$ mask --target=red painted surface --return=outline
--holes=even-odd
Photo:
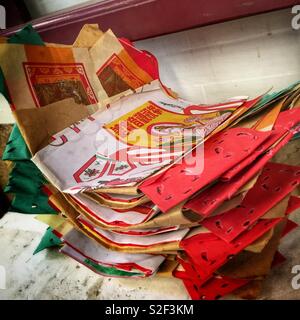
[[[106,0],[98,3],[64,11],[32,21],[33,25],[42,36],[44,41],[71,44],[84,23],[98,23],[103,30],[110,28],[120,37],[126,37],[132,40],[137,40],[174,32],[196,27],[229,20],[256,14],[289,7],[300,2],[295,0],[209,0],[123,0]],[[18,26],[6,30],[0,34],[8,36],[19,30],[23,26]]]

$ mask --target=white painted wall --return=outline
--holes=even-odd
[[[138,47],[152,52],[158,58],[162,80],[183,97],[196,102],[212,103],[231,96],[240,95],[256,96],[273,86],[278,89],[300,79],[300,31],[291,29],[291,21],[292,15],[288,9],[199,28],[137,42]]]
[[[23,1],[25,2],[32,17],[36,18],[50,14],[54,12],[74,6],[84,4],[90,2],[96,2],[98,1],[84,0],[27,0]],[[102,0],[97,0],[100,1],[104,1]]]

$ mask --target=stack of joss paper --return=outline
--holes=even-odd
[[[118,39],[110,30],[104,33],[95,25],[85,25],[72,46],[49,44],[45,46],[0,43],[0,65],[10,94],[12,111],[24,139],[32,155],[32,160],[49,182],[47,189],[50,203],[59,214],[38,216],[38,219],[48,224],[63,243],[60,251],[101,275],[121,277],[167,276],[181,278],[192,299],[217,299],[232,293],[245,298],[257,298],[265,275],[285,259],[277,249],[282,238],[297,226],[288,216],[299,208],[300,156],[287,157],[288,150],[299,150],[297,137],[300,130],[300,85],[296,83],[276,93],[264,93],[251,99],[245,96],[234,97],[213,105],[194,103],[184,100],[160,81],[157,61],[153,55],[137,49],[127,39]]]

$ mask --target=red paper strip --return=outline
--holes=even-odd
[[[268,163],[264,168],[256,183],[247,193],[241,204],[237,207],[230,210],[219,215],[208,218],[203,221],[202,225],[224,240],[230,242],[246,230],[261,217],[292,191],[300,182],[300,167],[296,166],[291,166],[283,164],[273,163]]]
[[[189,209],[205,217],[212,213],[212,212],[226,200],[230,199],[240,188],[259,172],[260,169],[293,137],[293,133],[289,133],[286,137],[281,140],[275,147],[269,150],[263,155],[257,159],[254,163],[247,167],[238,174],[231,180],[227,182],[220,182],[204,191],[187,202],[184,206],[184,208]]]
[[[131,57],[139,67],[149,74],[152,78],[153,79],[159,79],[159,73],[158,62],[156,58],[153,54],[138,49],[132,44],[130,40],[124,38],[120,38],[118,39],[124,48]]]
[[[145,194],[164,212],[173,207],[213,181],[233,166],[240,162],[247,157],[264,141],[270,136],[270,132],[259,132],[251,129],[239,128],[233,128],[215,135],[205,143],[203,150],[197,148],[195,152],[186,157],[181,164],[176,164],[160,176],[144,181],[140,187],[141,191]],[[199,164],[203,164],[203,170],[199,173]]]
[[[260,220],[249,230],[245,232],[233,241],[234,242],[229,243],[217,237],[214,238],[213,235],[210,235],[211,238],[208,242],[205,237],[201,234],[182,240],[180,244],[189,258],[193,268],[197,274],[196,280],[203,284],[212,276],[214,272],[224,264],[232,257],[242,251],[246,247],[252,243],[282,220],[283,219],[278,218],[276,219]]]

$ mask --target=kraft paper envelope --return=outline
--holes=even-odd
[[[80,31],[76,39],[73,44],[73,47],[77,47],[90,48],[102,37],[104,33],[100,30],[98,24],[85,24]]]
[[[42,108],[27,108],[19,110],[15,110],[13,114],[17,122],[23,137],[33,156],[38,151],[50,143],[53,135],[60,131],[89,116],[90,114],[88,110],[84,105],[78,104],[71,98],[70,98],[45,106]]]

